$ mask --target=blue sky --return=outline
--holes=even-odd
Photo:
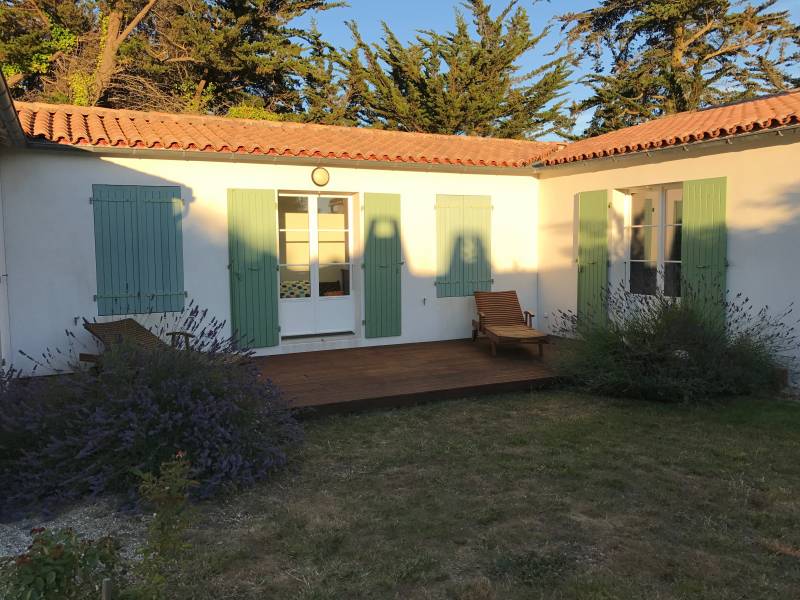
[[[455,10],[461,3],[457,0],[403,0],[399,3],[386,0],[347,0],[349,6],[313,15],[325,39],[337,46],[352,47],[351,35],[344,22],[351,20],[356,21],[364,39],[369,42],[378,41],[382,37],[381,21],[386,21],[402,41],[412,40],[419,29],[433,29],[439,31],[448,31],[453,28]],[[550,1],[520,0],[519,5],[527,9],[534,29],[538,31],[544,28],[552,18],[565,12],[585,10],[599,4],[598,0],[554,0]],[[560,39],[558,28],[554,27],[549,36],[519,62],[522,69],[532,69],[548,59],[543,55],[552,49]],[[795,21],[800,22],[800,0],[779,0],[775,8],[791,11]],[[569,93],[573,99],[582,99],[587,93],[584,87],[576,83],[571,86]],[[506,0],[494,0],[490,3],[497,9],[506,5]],[[588,115],[577,126],[578,132],[584,128]],[[301,22],[307,24],[311,17],[304,17]],[[575,78],[579,77],[581,73],[576,73]]]

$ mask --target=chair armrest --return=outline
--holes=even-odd
[[[531,312],[527,310],[524,311],[524,316],[526,324],[527,325],[532,328],[533,326],[533,319],[535,315]]]
[[[195,337],[194,335],[188,332],[182,331],[178,331],[174,332],[168,332],[165,334],[171,338],[171,347],[178,347],[178,337],[182,336],[184,340],[184,346],[187,351],[190,347],[189,342],[191,338]]]

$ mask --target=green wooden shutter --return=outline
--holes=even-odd
[[[94,220],[98,316],[129,314],[140,313],[139,274],[138,212],[137,186],[92,185],[92,201]]]
[[[491,198],[487,196],[465,196],[463,200],[463,241],[462,245],[463,295],[471,295],[476,291],[490,291],[492,283],[491,264]]]
[[[703,305],[716,315],[724,314],[724,305],[726,290],[727,251],[726,202],[727,180],[722,178],[688,181],[684,183],[683,200],[683,216],[681,258],[682,292],[688,301],[697,301],[699,305]]]
[[[229,263],[232,331],[242,345],[255,348],[274,346],[279,343],[277,231],[277,203],[275,190],[264,190],[228,189]]]
[[[163,312],[183,310],[185,298],[182,247],[182,204],[179,187],[170,186],[140,186],[138,190],[138,229],[140,274],[141,312]]]
[[[366,235],[364,255],[365,291],[365,337],[371,338],[397,336],[401,335],[401,270],[402,260],[400,195],[394,194],[365,193],[364,198],[364,228]]]
[[[438,195],[436,201],[437,251],[437,273],[436,277],[437,297],[454,297],[471,295],[475,290],[490,291],[492,282],[491,269],[491,198],[487,196],[466,196]]]
[[[579,198],[578,284],[577,311],[579,323],[596,323],[607,318],[608,254],[608,194],[607,190],[580,193]]]
[[[459,241],[462,237],[463,215],[463,196],[438,195],[436,199],[436,218],[437,252],[436,289],[438,298],[462,296],[464,287],[463,278],[463,270],[461,264],[461,249]]]
[[[185,296],[183,273],[182,238],[182,205],[179,186],[165,186],[93,185],[92,198],[94,217],[98,315],[103,316],[172,311],[183,310]]]

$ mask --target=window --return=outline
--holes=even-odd
[[[93,185],[92,201],[94,220],[98,315],[103,316],[178,311],[183,310],[186,293],[184,289],[182,249],[182,204],[179,187],[163,186]]]
[[[346,197],[280,195],[278,199],[280,289],[280,299],[325,298],[350,295],[350,199]]]
[[[490,291],[492,286],[491,269],[491,198],[487,196],[461,196],[439,195],[436,201],[437,253],[437,268],[436,285],[438,298],[446,297],[469,296],[475,291]]]
[[[627,249],[628,259],[627,285],[631,293],[643,295],[653,295],[661,290],[666,296],[681,297],[681,257],[683,202],[683,184],[671,184],[660,186],[650,186],[629,190],[629,203],[630,213],[628,221]]]

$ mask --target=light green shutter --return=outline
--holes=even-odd
[[[463,242],[462,246],[463,296],[471,295],[476,291],[490,291],[492,283],[491,266],[491,198],[487,196],[464,196],[463,201]]]
[[[683,286],[682,294],[690,301],[696,301],[716,315],[724,314],[724,304],[726,289],[727,241],[726,218],[726,201],[727,179],[722,178],[688,181],[684,183],[683,200],[683,223],[682,227],[681,270]]]
[[[92,202],[94,217],[96,272],[97,278],[97,295],[98,315],[102,316],[140,313],[139,280],[139,261],[137,197],[138,186],[123,186],[93,185]]]
[[[436,210],[437,252],[436,289],[438,298],[459,296],[463,296],[463,270],[461,264],[461,246],[463,219],[463,196],[438,195],[436,199]]]
[[[276,191],[272,190],[228,189],[228,202],[229,262],[232,332],[241,345],[256,348],[274,346],[279,343],[278,298],[277,213]]]
[[[438,195],[436,201],[437,255],[437,272],[436,279],[437,297],[454,297],[471,295],[475,290],[490,291],[492,282],[491,269],[491,198],[487,196],[466,196]]]
[[[156,312],[179,311],[183,309],[185,296],[184,285],[182,247],[182,204],[179,187],[140,186],[138,190],[139,240],[139,250],[141,306],[141,312]]]
[[[182,234],[180,188],[175,186],[93,185],[92,199],[94,218],[98,315],[103,316],[172,311],[183,310],[185,296],[183,275]]]
[[[607,315],[608,257],[608,194],[607,190],[580,193],[579,198],[578,285],[577,310],[579,324],[594,323],[605,320]]]
[[[400,195],[394,194],[365,193],[364,198],[364,217],[366,240],[364,256],[365,290],[365,337],[371,338],[397,336],[401,335],[401,224]]]

